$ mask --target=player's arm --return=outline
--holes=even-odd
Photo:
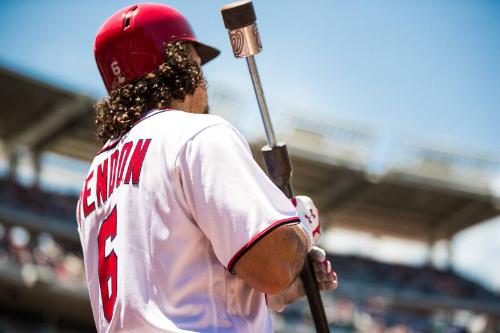
[[[280,311],[287,305],[304,296],[305,294],[302,282],[297,276],[302,267],[306,253],[311,257],[316,277],[320,290],[334,290],[337,286],[337,278],[336,273],[332,271],[331,264],[327,258],[324,250],[316,246],[309,248],[312,241],[315,245],[320,239],[320,227],[319,212],[310,197],[298,196],[293,201],[301,221],[299,225],[281,227],[274,231],[264,238],[242,258],[235,268],[236,273],[254,288],[265,291],[268,295],[268,306],[275,311]],[[301,247],[302,253],[297,247]],[[274,253],[270,257],[269,253]],[[288,253],[285,251],[293,251]]]
[[[303,266],[305,258],[310,242],[301,227],[294,225],[283,225],[274,230],[256,243],[252,248],[243,255],[234,266],[234,272],[252,287],[256,289],[271,295],[280,293],[292,283],[299,273]]]
[[[270,294],[279,293],[292,283],[302,267],[306,253],[311,246],[312,231],[304,228],[303,224],[297,215],[297,211],[290,201],[270,180],[255,162],[244,139],[228,125],[220,124],[205,129],[199,133],[186,144],[177,157],[176,164],[177,176],[189,210],[195,222],[210,241],[215,254],[220,262],[254,288]]]

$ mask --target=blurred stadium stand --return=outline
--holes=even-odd
[[[34,184],[28,186],[19,184],[16,172],[20,152],[30,151],[36,175],[40,173],[42,153],[50,152],[90,162],[99,146],[93,133],[94,123],[91,98],[56,88],[6,69],[0,69],[0,140],[10,167],[0,184],[0,332],[83,332],[95,330],[85,288],[84,273],[74,215],[77,196],[41,190],[36,176]],[[370,128],[358,125],[330,124],[286,114],[276,114],[279,137],[288,143],[294,166],[294,185],[297,192],[312,196],[319,205],[325,227],[340,227],[424,242],[429,245],[440,239],[449,239],[459,231],[500,214],[498,200],[488,188],[491,170],[498,170],[498,162],[492,158],[430,146],[405,145],[398,161],[382,175],[367,172],[376,136]],[[500,332],[500,296],[450,270],[438,270],[430,266],[418,267],[381,263],[368,258],[335,254],[332,260],[340,278],[340,290],[324,295],[326,307],[334,332]],[[283,313],[275,316],[276,332],[311,332],[311,322],[306,301],[302,301],[288,307]],[[253,140],[250,147],[259,162],[261,140]],[[220,104],[228,102],[221,94],[213,110],[224,109]],[[222,114],[231,121],[231,115]]]

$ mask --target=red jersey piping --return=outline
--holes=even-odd
[[[227,266],[227,268],[230,272],[234,274],[233,270],[234,266],[241,257],[254,245],[272,231],[279,227],[283,225],[296,223],[300,223],[300,218],[298,217],[289,218],[280,220],[274,222],[265,229],[254,236],[232,257]]]

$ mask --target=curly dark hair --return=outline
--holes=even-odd
[[[187,94],[193,94],[196,88],[201,85],[205,85],[205,81],[200,67],[192,57],[187,43],[183,41],[172,42],[165,45],[165,61],[156,70],[112,91],[110,96],[99,101],[94,106],[96,117],[97,135],[101,140],[113,139],[119,137],[130,129],[139,119],[143,113],[155,108],[168,108],[173,99],[183,101]]]

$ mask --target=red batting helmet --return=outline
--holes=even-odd
[[[171,7],[160,4],[137,4],[123,9],[114,14],[106,20],[97,33],[94,46],[94,52],[98,68],[106,86],[108,93],[117,88],[155,70],[161,64],[165,61],[164,47],[166,43],[181,40],[192,42],[200,57],[202,65],[219,55],[219,50],[198,42],[189,24],[183,15]]]

